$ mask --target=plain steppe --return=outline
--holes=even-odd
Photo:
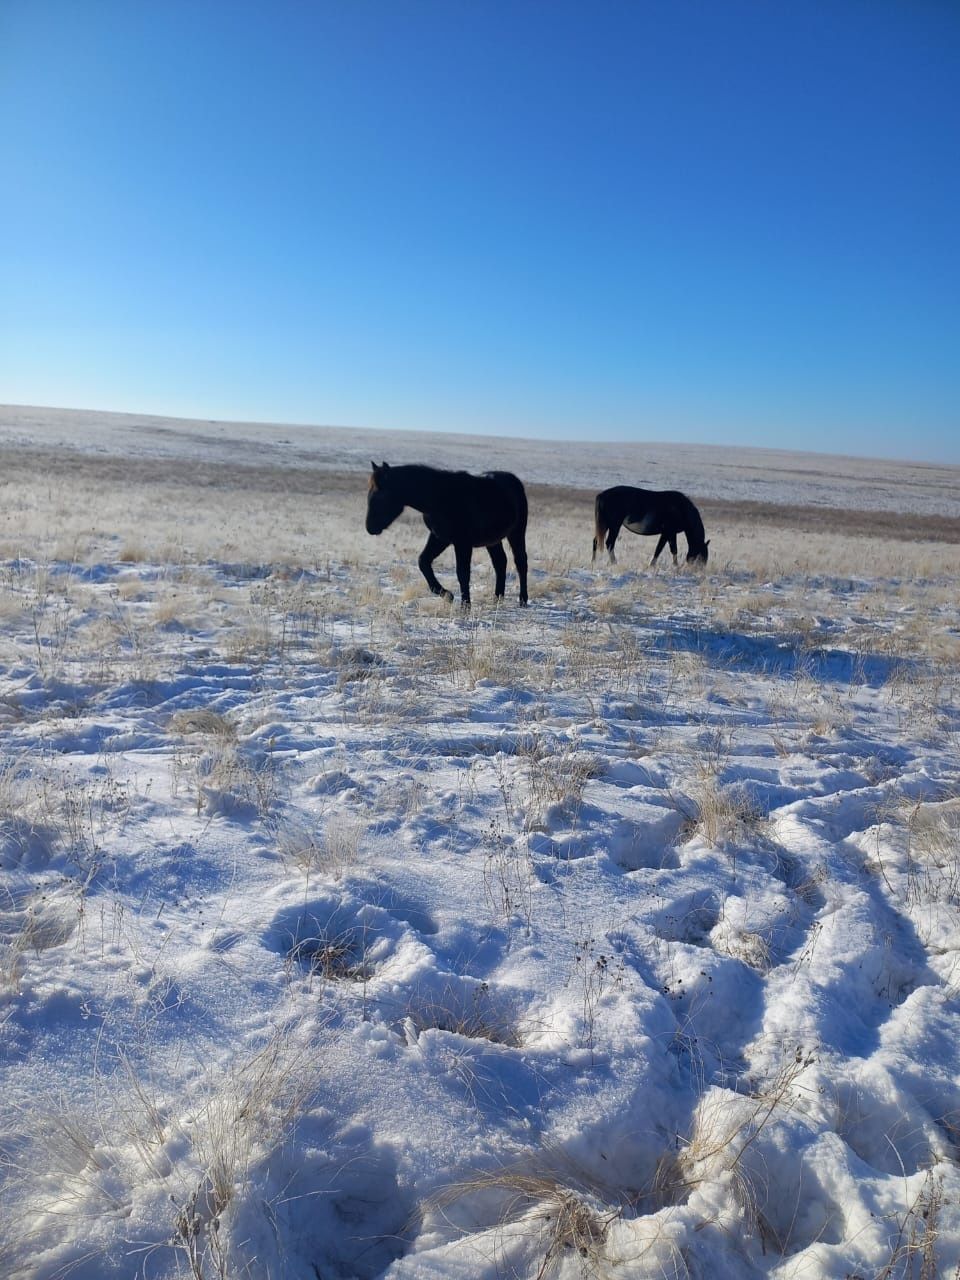
[[[0,413],[0,1267],[9,1280],[449,1280],[652,1277],[688,1280],[935,1280],[960,1268],[960,473],[958,468],[668,444],[593,445],[214,423],[9,407]],[[409,511],[378,539],[362,528],[369,458],[517,471],[530,489],[531,608],[493,602],[488,557],[477,552],[471,614],[429,596],[416,566],[424,525]],[[706,572],[647,567],[653,540],[622,535],[616,566],[590,563],[593,492],[617,481],[686,489],[702,506],[712,551]]]

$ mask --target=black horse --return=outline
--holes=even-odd
[[[598,493],[595,504],[596,523],[592,560],[596,559],[597,551],[606,543],[611,563],[615,563],[614,547],[622,525],[635,534],[660,536],[651,564],[655,564],[665,545],[669,543],[674,563],[677,564],[677,534],[683,531],[688,541],[687,563],[707,564],[709,540],[704,540],[704,526],[697,508],[689,498],[679,491],[652,491],[626,486],[617,486]]]
[[[506,538],[512,550],[520,582],[519,604],[527,605],[527,561],[525,538],[528,509],[524,486],[514,474],[497,471],[478,476],[419,465],[388,466],[371,463],[366,522],[367,533],[377,535],[387,528],[407,505],[421,512],[430,535],[417,563],[432,593],[453,600],[452,593],[442,587],[433,573],[432,563],[452,543],[455,549],[457,574],[463,608],[469,608],[472,549],[476,547],[487,547],[496,574],[495,597],[504,597],[507,559],[501,540]]]

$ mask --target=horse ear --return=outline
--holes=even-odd
[[[380,469],[376,463],[371,460],[371,467],[374,474],[378,473]]]
[[[389,464],[384,460],[381,465],[381,470],[385,471],[389,469]]]

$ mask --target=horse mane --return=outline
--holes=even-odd
[[[467,475],[471,474],[461,469],[442,468],[420,463],[392,464],[389,469],[392,472],[401,472],[407,475],[415,475],[424,477],[433,476]]]

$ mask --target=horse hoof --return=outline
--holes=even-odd
[[[454,599],[453,593],[448,590],[444,590],[440,593],[442,598],[449,603],[452,603]]]

